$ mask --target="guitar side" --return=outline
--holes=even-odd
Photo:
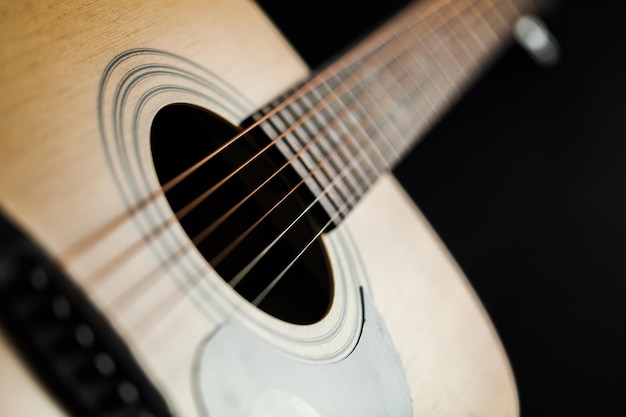
[[[3,116],[0,139],[0,205],[7,215],[61,262],[124,338],[177,413],[188,416],[198,415],[190,381],[195,350],[214,324],[201,315],[192,301],[183,300],[177,311],[162,323],[161,336],[186,341],[185,345],[147,343],[131,332],[128,322],[143,313],[141,306],[122,315],[107,300],[123,291],[116,287],[96,287],[90,282],[98,255],[112,251],[122,243],[142,239],[132,225],[124,226],[82,262],[74,262],[67,253],[88,232],[128,214],[115,186],[99,140],[96,94],[102,71],[117,52],[142,46],[171,51],[190,58],[224,78],[237,90],[245,93],[251,111],[307,76],[308,70],[255,5],[241,0],[200,2],[159,2],[148,7],[128,2],[110,2],[105,5],[36,3],[39,19],[31,19],[33,11],[21,10],[19,5],[8,5],[2,28],[3,44],[0,83],[6,94],[0,104]],[[515,385],[507,360],[491,324],[464,277],[419,212],[390,175],[382,177],[340,227],[352,235],[369,280],[368,290],[387,324],[406,371],[416,415],[473,415],[514,416],[518,414]],[[0,386],[3,390],[0,415],[64,415],[47,397],[25,368],[15,364],[16,357],[3,339],[0,361],[8,371],[0,374]],[[138,259],[150,266],[153,257],[148,251],[140,253]],[[143,274],[143,262],[123,272]],[[164,284],[158,291],[167,292],[173,284]],[[185,326],[176,325],[185,316]],[[150,150],[142,149],[146,159]],[[167,100],[181,99],[175,95]]]

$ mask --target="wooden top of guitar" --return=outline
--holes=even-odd
[[[162,270],[146,288],[140,279],[159,265],[158,253],[149,245],[135,250],[131,259],[124,258],[124,249],[145,238],[115,178],[118,161],[107,155],[103,146],[109,115],[101,107],[111,94],[102,75],[112,60],[122,52],[141,50],[129,71],[144,64],[177,65],[202,75],[206,90],[194,96],[192,87],[155,94],[141,109],[134,131],[122,123],[122,135],[137,137],[135,163],[145,163],[151,173],[150,117],[166,104],[184,102],[206,108],[235,124],[309,75],[309,71],[255,4],[244,0],[198,0],[145,2],[118,0],[105,2],[49,1],[7,2],[0,7],[0,89],[0,208],[58,260],[122,336],[177,415],[199,416],[191,375],[198,346],[224,320],[232,316],[261,338],[290,354],[309,359],[339,356],[354,340],[351,329],[336,330],[341,313],[350,312],[354,286],[360,285],[370,292],[391,333],[408,377],[415,415],[449,416],[466,415],[516,416],[519,412],[515,384],[506,356],[489,321],[467,282],[423,217],[389,174],[383,175],[337,229],[324,237],[330,246],[341,246],[342,238],[352,241],[363,272],[335,288],[334,298],[346,304],[332,307],[328,316],[312,326],[298,326],[285,323],[256,310],[214,276],[199,285],[198,293],[185,294],[172,271]],[[16,416],[53,415],[52,405],[34,400],[12,401],[15,391],[32,393],[38,390],[7,349],[0,350],[2,364],[0,414]],[[488,28],[480,41],[485,49],[498,49],[507,42],[506,29],[521,12],[510,0],[436,0],[420,2],[413,14],[446,4],[450,10],[470,8],[477,19],[483,10],[497,10],[499,29]],[[319,351],[305,340],[335,334]],[[120,106],[120,120],[132,119],[135,108]],[[169,76],[156,74],[151,86],[171,84]],[[149,190],[161,189],[154,173],[145,179]],[[131,89],[126,100],[136,104],[143,96]],[[179,225],[172,224],[172,236],[187,239]],[[170,209],[164,199],[156,199],[154,205],[165,213]],[[186,261],[201,265],[205,261],[194,251]],[[483,53],[464,79],[488,59]],[[451,82],[450,99],[460,85]],[[232,98],[219,95],[226,87]],[[201,294],[212,294],[215,299],[205,300]],[[343,259],[341,254],[331,256],[334,262]]]

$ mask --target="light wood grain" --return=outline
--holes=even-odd
[[[361,257],[364,268],[354,275],[337,272],[335,299],[328,317],[313,326],[298,326],[282,323],[252,308],[220,280],[197,252],[189,253],[187,261],[202,264],[205,277],[189,295],[182,294],[175,272],[161,270],[145,290],[140,282],[159,262],[153,248],[145,247],[115,268],[104,268],[143,238],[118,189],[103,150],[98,115],[98,88],[104,68],[118,53],[135,48],[154,48],[182,55],[214,73],[244,96],[252,111],[308,75],[308,69],[254,4],[244,0],[204,0],[146,2],[119,0],[107,2],[4,2],[0,7],[0,90],[0,208],[58,260],[118,331],[177,414],[191,417],[199,415],[193,395],[194,355],[204,339],[228,316],[239,320],[260,338],[288,352],[307,358],[338,357],[357,341],[354,336],[359,319],[356,306],[358,284],[369,288],[392,333],[410,381],[415,415],[472,415],[513,416],[518,413],[515,386],[505,356],[486,315],[462,275],[417,210],[390,177],[383,177],[340,228],[324,238],[330,246],[352,234],[356,249],[334,255],[335,271],[340,257]],[[60,412],[52,406],[46,410],[46,398],[2,341],[0,387],[14,387],[0,393],[0,416],[54,415]],[[168,103],[185,100],[218,112],[222,103],[173,94],[166,95],[146,109],[146,118]],[[138,160],[150,167],[149,123],[141,124]],[[340,329],[331,341],[320,348],[308,341],[330,333],[338,325]],[[172,296],[174,300],[157,320],[149,320]],[[175,224],[168,231],[181,240],[187,235]],[[155,172],[147,179],[152,190],[159,190]],[[153,202],[163,210],[170,209],[161,197]],[[230,121],[237,124],[246,114],[230,115]],[[124,297],[136,289],[136,297]],[[88,242],[75,251],[77,243]]]
[[[515,383],[504,352],[486,314],[461,271],[434,233],[427,221],[392,177],[388,176],[380,180],[366,197],[363,204],[352,213],[347,222],[354,235],[371,281],[373,297],[388,325],[404,362],[411,388],[416,415],[439,416],[472,415],[514,416],[518,414]],[[398,243],[392,247],[386,245],[390,240]]]

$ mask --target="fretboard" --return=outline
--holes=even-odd
[[[322,69],[300,87],[270,104],[252,117],[282,152],[336,223],[341,220],[381,174],[393,168],[490,62],[512,39],[512,27],[519,16],[532,11],[532,0],[422,0],[408,7],[336,61]]]

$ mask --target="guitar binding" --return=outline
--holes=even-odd
[[[33,372],[69,413],[76,416],[113,417],[168,417],[172,415],[164,399],[142,371],[125,344],[103,317],[69,278],[48,256],[0,214],[0,322],[2,330],[16,346]]]

